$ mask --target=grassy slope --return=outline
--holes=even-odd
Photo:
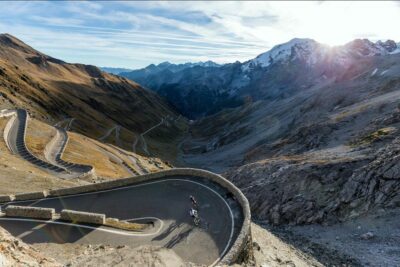
[[[128,132],[123,148],[130,149],[135,136],[143,132],[160,121],[161,117],[168,116],[176,118],[177,114],[159,97],[155,94],[142,88],[137,84],[124,78],[101,72],[97,67],[78,64],[69,64],[47,56],[33,49],[10,35],[0,35],[0,108],[15,107],[21,107],[27,109],[33,117],[52,124],[65,118],[72,117],[76,118],[71,130],[95,139],[103,135],[107,130],[115,125],[120,125]],[[173,139],[180,134],[181,128],[173,127],[168,127],[163,130],[163,136]],[[154,151],[155,157],[159,154],[163,156],[165,160],[169,160],[169,154],[165,151],[173,148],[174,142],[170,142],[171,146],[166,146],[162,152]]]
[[[1,134],[0,143],[0,194],[10,193],[29,192],[53,188],[60,188],[86,183],[82,181],[72,180],[67,181],[53,176],[31,164],[23,159],[12,154],[8,149],[4,141],[3,132],[4,127],[8,120],[7,118],[0,118],[0,130]]]
[[[134,164],[133,165],[126,155],[131,155],[138,159],[142,166],[149,171],[157,171],[161,168],[168,168],[160,159],[142,157],[133,153],[129,153],[128,151],[121,151],[111,145],[103,143],[74,132],[68,132],[69,138],[70,138],[63,155],[63,160],[74,163],[83,164],[94,166],[97,176],[108,179],[112,179],[131,176],[131,175],[121,163],[121,160],[126,162],[130,167],[138,172],[140,172]],[[44,154],[44,149],[55,133],[54,128],[45,123],[39,121],[35,119],[30,119],[28,125],[26,142],[29,149],[36,156],[45,159]]]
[[[56,130],[48,125],[44,123],[34,119],[29,119],[26,134],[26,143],[29,150],[33,154],[37,157],[41,159],[46,161],[43,152],[46,146],[56,134]]]

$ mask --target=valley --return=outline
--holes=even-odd
[[[317,238],[311,238],[310,252],[325,265],[347,264],[351,266],[380,265],[367,255],[374,246],[359,238],[352,238],[352,252],[342,250],[336,257],[344,261],[336,261],[327,255],[340,248],[341,236],[353,235],[340,224],[363,218],[373,218],[377,211],[384,217],[399,206],[399,166],[400,62],[399,45],[392,41],[373,43],[367,40],[356,40],[343,46],[330,48],[309,39],[294,39],[289,42],[278,46],[248,62],[208,67],[192,67],[164,76],[163,72],[156,72],[157,80],[152,76],[140,77],[143,84],[164,96],[171,104],[185,109],[191,118],[196,118],[191,124],[187,135],[180,145],[182,151],[179,163],[184,166],[204,168],[221,173],[241,189],[250,202],[253,218],[259,222],[284,228],[288,225],[322,224],[318,231],[329,231],[336,228],[335,234],[325,236],[323,245]],[[219,108],[214,114],[198,113],[197,108],[210,100],[206,98],[196,97],[196,102],[188,102],[193,91],[212,94],[214,103],[228,94],[242,104],[236,107],[216,104]],[[373,251],[374,257],[380,256],[385,266],[391,266],[399,254],[388,250]],[[398,240],[398,235],[388,237],[384,229],[372,226],[364,231],[372,230],[379,240]],[[373,225],[379,219],[368,219],[369,225]],[[296,246],[302,246],[302,242],[295,242]],[[222,81],[216,78],[229,77]],[[304,240],[310,240],[307,234]],[[236,82],[247,80],[242,84]],[[392,227],[398,226],[395,222]]]
[[[56,220],[54,224],[37,221],[31,223],[0,221],[4,228],[39,250],[50,258],[77,266],[88,259],[77,251],[81,249],[94,255],[91,244],[104,244],[111,262],[116,256],[111,251],[120,251],[128,259],[139,260],[119,246],[126,246],[144,254],[159,253],[176,261],[200,265],[216,263],[234,255],[237,261],[246,261],[249,266],[263,263],[280,267],[283,261],[296,266],[376,266],[380,263],[367,254],[372,252],[388,267],[400,257],[393,243],[400,241],[396,231],[391,235],[382,227],[387,220],[393,228],[397,228],[399,200],[400,104],[400,46],[392,41],[374,43],[366,39],[357,39],[343,46],[329,47],[310,39],[294,39],[243,63],[218,64],[211,61],[182,64],[163,63],[136,70],[102,68],[116,74],[106,73],[94,66],[67,63],[41,53],[11,35],[1,34],[0,39],[0,106],[3,114],[12,114],[0,117],[0,157],[3,170],[0,174],[0,193],[12,200],[2,203],[2,209],[19,202],[9,196],[35,192],[43,197],[23,201],[37,207],[68,208],[111,215],[126,221],[131,213],[138,217],[157,217],[163,224],[161,234],[153,238],[120,239],[103,235],[104,226],[82,235],[80,225],[74,230]],[[191,207],[185,201],[193,191],[203,204],[204,219],[213,226],[200,230],[193,226],[186,211]],[[41,242],[42,228],[75,233],[55,242],[60,236],[54,235]],[[236,241],[248,251],[254,250],[255,259],[243,252],[236,251]],[[250,245],[250,210],[253,221],[251,231],[258,233]],[[222,226],[233,220],[230,233]],[[192,235],[202,242],[199,246],[192,242]],[[79,193],[54,194],[58,190]],[[186,244],[197,251],[195,255],[187,249]],[[209,250],[204,250],[205,243],[213,245]],[[360,237],[369,232],[373,232],[372,237]],[[23,238],[30,229],[38,230]],[[81,259],[73,263],[67,257]],[[168,249],[161,253],[157,246]],[[117,241],[107,243],[108,237]],[[191,169],[205,169],[214,173]],[[125,201],[133,205],[122,206]]]

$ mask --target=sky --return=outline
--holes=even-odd
[[[328,45],[341,45],[357,38],[367,38],[373,41],[391,39],[400,42],[400,2],[379,1],[375,2],[329,2],[325,1],[295,2],[274,1],[270,2],[230,2],[226,1],[208,2],[187,2],[127,1],[123,2],[111,1],[73,1],[65,2],[53,1],[0,2],[0,33],[10,33],[36,49],[51,56],[73,63],[80,63],[111,67],[140,68],[153,63],[157,64],[164,61],[175,63],[194,62],[212,60],[219,63],[225,63],[248,60],[270,49],[275,45],[286,42],[294,38],[311,38]]]

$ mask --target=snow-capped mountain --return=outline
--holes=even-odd
[[[367,39],[357,39],[343,46],[330,47],[319,43],[311,39],[305,39],[295,38],[286,43],[275,46],[270,50],[261,54],[255,58],[244,63],[242,68],[245,72],[255,67],[267,67],[272,64],[278,62],[283,62],[301,60],[306,64],[311,65],[329,60],[331,60],[331,63],[342,64],[354,57],[376,56],[383,55],[394,54],[400,52],[400,46],[391,40],[383,41],[372,42]]]
[[[257,66],[266,67],[276,62],[289,60],[302,59],[306,60],[310,64],[314,63],[322,57],[329,51],[329,47],[322,45],[311,39],[305,39],[295,38],[286,43],[277,45],[270,50],[266,52],[261,54],[255,58],[244,63],[243,70],[248,70]]]
[[[263,99],[272,99],[289,95],[323,83],[346,80],[360,74],[375,63],[379,58],[391,57],[400,52],[400,45],[391,40],[372,42],[367,39],[357,39],[344,45],[331,47],[310,39],[295,38],[286,43],[275,46],[268,51],[259,55],[255,58],[243,63],[237,62],[230,64],[219,65],[213,62],[189,63],[176,65],[166,62],[156,65],[151,65],[143,69],[121,74],[157,92],[168,99],[180,112],[189,117],[195,118],[216,112],[227,107],[233,107],[241,104],[249,97],[254,100]],[[368,70],[369,75],[374,69]]]

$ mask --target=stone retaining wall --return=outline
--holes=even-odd
[[[41,191],[37,192],[33,192],[27,193],[16,194],[14,199],[15,201],[30,200],[40,199],[45,198],[48,194],[48,192],[46,191]]]
[[[15,196],[13,195],[0,195],[0,203],[3,203],[13,201],[15,198]]]
[[[26,218],[47,219],[53,219],[55,214],[55,209],[51,208],[29,207],[31,206],[16,206],[10,205],[5,208],[5,215],[11,217],[22,217]]]
[[[206,178],[216,183],[231,192],[241,207],[244,218],[239,234],[230,249],[222,258],[219,264],[228,265],[233,263],[245,261],[250,258],[252,258],[252,244],[250,228],[251,222],[250,206],[247,199],[239,189],[230,182],[221,176],[211,172],[199,169],[185,168],[176,168],[154,173],[153,173],[132,177],[92,184],[62,189],[50,190],[48,196],[53,197],[77,194],[81,193],[105,190],[120,187],[126,186],[155,179],[171,176],[190,176]],[[88,223],[94,223],[92,221]]]
[[[105,220],[106,218],[105,214],[93,213],[88,212],[76,211],[65,209],[61,211],[60,218],[61,220],[70,221],[77,223],[85,223],[102,225],[105,224]]]

